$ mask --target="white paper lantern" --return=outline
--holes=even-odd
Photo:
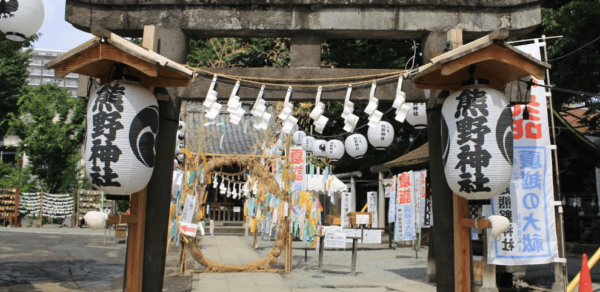
[[[146,186],[153,172],[155,159],[155,143],[159,125],[159,118],[158,105],[155,97],[149,90],[132,81],[119,80],[105,85],[97,91],[97,96],[89,101],[87,112],[87,125],[85,157],[87,178],[95,188],[108,194],[127,195],[141,190]]]
[[[339,140],[330,140],[327,145],[326,154],[326,155],[330,160],[335,161],[336,161],[343,157],[344,153],[344,143]]]
[[[385,121],[382,121],[376,125],[378,126],[373,127],[369,127],[368,131],[368,135],[369,141],[377,150],[384,150],[393,142],[394,134],[394,130],[391,124]]]
[[[179,121],[178,130],[179,131],[185,133],[185,132],[187,128],[186,123],[183,121]]]
[[[320,157],[326,157],[327,141],[323,140],[315,140],[312,146],[312,151],[315,156]]]
[[[416,129],[424,129],[427,127],[427,123],[426,104],[424,103],[407,103],[405,104],[411,107],[405,119],[408,123],[412,125]]]
[[[305,136],[306,138],[306,133],[302,131],[295,131],[293,135],[293,143],[296,145],[301,145],[304,138]]]
[[[512,115],[509,104],[509,100],[501,92],[484,85],[471,85],[453,93],[445,101],[442,108],[442,125],[443,157],[445,175],[448,183],[453,192],[467,199],[474,200],[489,199],[504,192],[508,186],[512,175],[513,148]]]
[[[182,163],[183,163],[185,155],[184,157],[184,153],[177,153],[176,156],[178,161]]]
[[[368,147],[367,139],[362,135],[360,134],[353,134],[348,137],[345,141],[345,148],[347,153],[351,156],[357,159],[361,159],[367,151]]]
[[[45,14],[44,6],[41,0],[20,0],[18,4],[18,9],[13,13],[14,17],[0,18],[0,30],[5,33],[6,38],[13,41],[23,41],[27,38],[38,32],[43,23]]]
[[[177,144],[179,144],[183,143],[183,142],[185,138],[185,134],[183,132],[179,131],[177,131]]]
[[[303,150],[309,153],[313,152],[312,151],[312,148],[315,141],[315,138],[310,136],[305,136],[302,141],[302,142],[301,146]]]

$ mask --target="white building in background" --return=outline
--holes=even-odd
[[[77,96],[78,79],[80,75],[72,73],[62,78],[56,78],[54,70],[46,70],[43,66],[55,58],[65,53],[67,51],[43,49],[33,49],[27,70],[29,74],[28,78],[26,79],[29,85],[35,87],[44,84],[56,83],[60,87],[65,87],[71,92],[73,97]]]

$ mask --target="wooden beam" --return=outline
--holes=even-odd
[[[453,194],[454,224],[454,248],[455,288],[455,292],[471,292],[470,269],[471,269],[470,262],[470,228],[461,226],[462,220],[469,217],[469,207],[466,199],[455,194]]]
[[[145,227],[147,188],[144,189],[130,196],[130,210],[131,216],[136,216],[138,222],[129,224],[128,243],[126,274],[126,292],[142,292],[142,274],[144,247],[144,237]]]
[[[465,218],[461,220],[461,225],[462,227],[471,228],[482,228],[480,229],[488,228],[492,228],[491,222],[487,219],[477,219],[477,227],[475,224],[475,219],[467,219]]]
[[[138,216],[134,215],[121,215],[123,216],[115,215],[109,215],[106,224],[126,224],[137,223],[138,221]]]
[[[61,78],[72,72],[79,73],[78,70],[88,66],[93,66],[92,69],[96,69],[97,73],[86,72],[88,76],[98,77],[99,74],[106,74],[103,68],[97,66],[96,62],[106,60],[117,62],[124,63],[136,69],[142,73],[149,76],[154,77],[158,76],[158,66],[136,57],[121,50],[109,44],[98,44],[94,45],[64,61],[57,64],[54,68],[56,77]]]
[[[507,48],[496,45],[492,45],[484,49],[477,51],[453,61],[443,64],[441,68],[441,73],[443,76],[447,76],[473,64],[479,63],[490,60],[495,60],[510,65],[509,70],[518,70],[518,73],[504,72],[503,75],[507,74],[512,75],[518,75],[525,71],[532,75],[536,76],[536,78],[544,78],[545,74],[545,68],[542,68],[522,58],[511,50]],[[506,83],[513,80],[505,80]]]
[[[158,33],[156,28],[155,25],[144,25],[144,31],[142,41],[142,47],[154,52],[157,52],[158,44]]]

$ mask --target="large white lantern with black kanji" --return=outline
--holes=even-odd
[[[394,134],[394,130],[391,124],[385,121],[381,121],[374,127],[369,127],[367,134],[370,143],[378,150],[384,150],[393,142]]]
[[[326,157],[327,141],[323,140],[315,140],[312,146],[312,151],[315,156],[320,157]]]
[[[153,171],[155,160],[155,144],[159,123],[158,105],[155,97],[149,90],[132,81],[118,80],[105,85],[97,91],[96,97],[90,99],[87,110],[87,125],[85,157],[87,178],[94,187],[108,194],[121,195],[127,195],[142,190],[148,183]]]
[[[43,2],[40,0],[20,0],[16,5],[16,10],[14,10],[15,7],[15,3],[2,3],[2,5],[11,6],[4,9],[9,8],[8,11],[12,16],[3,15],[0,19],[0,29],[5,35],[7,39],[14,41],[22,42],[27,38],[38,32],[43,23],[45,14]]]
[[[442,111],[442,127],[443,159],[445,175],[448,183],[453,192],[469,200],[478,200],[489,199],[504,192],[509,185],[512,172],[513,150],[512,115],[508,98],[500,92],[485,85],[478,85],[466,86],[450,95],[443,104]]]
[[[336,161],[342,158],[344,154],[344,143],[339,140],[332,140],[327,143],[326,156],[332,161]]]
[[[426,104],[424,103],[405,103],[411,108],[406,116],[405,120],[410,124],[416,129],[424,129],[427,127],[427,123]]]
[[[351,156],[357,159],[361,159],[367,151],[368,147],[367,139],[362,135],[360,134],[353,134],[348,137],[345,141],[345,148],[347,153]]]
[[[315,138],[310,136],[305,136],[302,141],[302,142],[301,146],[303,150],[309,153],[310,153],[314,150],[312,148],[315,141]]]

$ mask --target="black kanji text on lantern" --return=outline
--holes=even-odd
[[[93,146],[90,149],[90,156],[89,161],[93,161],[90,175],[92,184],[100,187],[104,186],[119,187],[122,185],[116,179],[120,176],[111,169],[111,162],[117,163],[122,152],[118,146],[113,144],[119,130],[124,128],[120,121],[123,110],[123,97],[125,88],[116,82],[102,87],[98,92],[97,98],[94,101],[92,110],[94,114],[92,118],[92,125],[93,125],[91,137]],[[104,167],[100,168],[100,163],[104,163]],[[104,141],[100,138],[102,136],[106,137]]]
[[[492,132],[487,125],[489,112],[487,108],[486,97],[486,92],[478,88],[463,90],[460,95],[456,97],[458,101],[455,118],[457,118],[456,127],[458,134],[457,144],[460,145],[460,152],[456,155],[459,160],[455,168],[461,171],[459,184],[461,192],[469,193],[474,192],[490,192],[492,188],[484,186],[490,181],[482,171],[483,167],[487,168],[492,157],[486,149],[482,147],[485,143],[485,136]],[[472,174],[467,167],[476,170]],[[468,142],[472,142],[472,144],[465,144]]]

